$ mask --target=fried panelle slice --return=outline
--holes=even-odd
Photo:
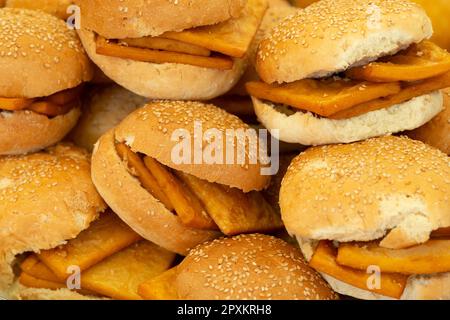
[[[40,261],[36,255],[32,254],[23,261],[20,266],[21,270],[25,273],[35,278],[52,282],[62,282],[45,264]]]
[[[138,292],[141,297],[146,300],[177,300],[178,298],[177,292],[175,287],[174,282],[177,272],[176,267],[174,267],[166,271],[160,275],[147,281],[143,283],[139,286]]]
[[[391,107],[391,106],[405,102],[419,96],[438,90],[446,88],[450,86],[450,71],[440,76],[422,81],[405,85],[403,89],[398,93],[388,97],[377,99],[367,102],[346,110],[341,111],[330,116],[328,118],[338,120],[351,118],[370,112]]]
[[[386,58],[379,62],[374,62],[365,66],[353,68],[345,73],[349,78],[374,82],[416,81],[438,76],[442,74],[450,71],[450,54],[445,50],[430,41],[424,41],[420,43],[412,45],[408,49],[397,54],[391,57]]]
[[[358,270],[339,265],[336,260],[336,250],[330,241],[320,241],[318,246],[310,262],[310,266],[319,271],[341,281],[361,289],[366,290],[389,297],[399,299],[402,295],[407,283],[408,276],[398,274],[380,273],[380,285],[378,289],[373,289],[369,288],[370,281],[370,277],[374,275],[365,271]]]
[[[240,16],[215,25],[199,27],[179,32],[169,32],[165,33],[160,37],[177,40],[195,45],[233,57],[240,58],[244,57],[247,52],[268,7],[267,0],[248,0]]]
[[[447,228],[441,228],[436,230],[431,233],[431,238],[439,238],[450,237],[450,227],[445,227]]]
[[[103,213],[98,220],[94,221],[88,229],[79,234],[77,238],[70,240],[64,245],[54,249],[42,251],[38,256],[41,261],[54,272],[57,277],[62,280],[66,279],[68,275],[67,271],[70,266],[78,266],[83,271],[96,264],[117,252],[143,239],[113,213]]]
[[[166,63],[171,63],[184,64],[207,68],[223,70],[230,70],[233,68],[234,62],[231,58],[224,56],[213,56],[207,57],[174,52],[165,51],[142,48],[129,47],[109,42],[97,35],[96,48],[96,52],[97,54],[144,62],[161,64]]]
[[[66,288],[65,284],[61,282],[57,282],[40,279],[28,274],[24,272],[22,272],[19,277],[19,283],[27,287],[36,288],[55,290],[59,289]]]
[[[138,292],[139,285],[144,282],[159,275],[170,268],[177,254],[168,251],[148,241],[141,241],[117,253],[82,273],[81,278],[81,284],[82,288],[116,299],[131,300],[138,300],[142,299]]]
[[[417,274],[426,274],[441,273],[450,271],[450,240],[430,240],[425,243],[410,248],[402,249],[389,249],[380,247],[377,243],[363,243],[365,244],[351,243],[341,244],[338,250],[337,261],[340,265],[348,266],[355,269],[366,270],[368,266],[373,265],[379,266],[382,272],[399,273],[410,275]]]
[[[206,210],[224,234],[230,236],[243,233],[264,232],[274,231],[280,229],[283,225],[280,217],[267,202],[259,192],[244,193],[240,190],[205,181],[185,173],[177,172],[177,176],[197,195],[202,202]]]
[[[133,38],[121,39],[120,42],[132,47],[135,47],[151,49],[183,53],[193,55],[203,56],[207,57],[211,55],[211,51],[207,49],[194,45],[171,39],[167,39],[159,37],[144,37],[140,38]]]
[[[300,110],[312,112],[324,117],[328,117],[336,113],[375,99],[392,95],[400,92],[401,88],[400,83],[382,83],[384,84],[355,81],[350,81],[339,79],[331,78],[324,80],[305,79],[282,85],[270,85],[263,82],[250,82],[245,85],[249,94],[257,98],[290,106]]]
[[[52,102],[46,101],[37,101],[28,106],[27,109],[35,112],[41,114],[48,116],[53,117],[66,114],[67,113],[78,104],[76,103],[72,103],[61,105],[56,104]]]
[[[164,166],[154,159],[150,157],[145,157],[144,160],[145,165],[156,179],[159,185],[170,200],[173,205],[178,216],[183,224],[190,227],[198,229],[217,230],[217,226],[213,220],[208,214],[199,198],[195,194]]]
[[[83,86],[81,84],[80,86],[55,93],[52,95],[48,96],[45,100],[52,103],[60,105],[63,105],[71,102],[79,98],[83,90]]]
[[[170,211],[174,210],[173,204],[171,202],[159,185],[156,179],[146,167],[143,160],[136,154],[124,143],[116,144],[116,150],[119,156],[127,165],[128,169],[133,176],[137,177],[142,186],[155,198],[162,202],[166,208]]]
[[[0,110],[14,111],[21,110],[26,108],[33,103],[33,99],[19,98],[4,98],[0,97]]]

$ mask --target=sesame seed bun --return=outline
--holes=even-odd
[[[232,70],[223,70],[208,68],[204,68],[185,64],[167,63],[160,64],[143,62],[102,55],[96,53],[95,33],[86,29],[79,29],[78,33],[81,39],[85,49],[92,61],[112,80],[125,88],[139,95],[150,98],[155,99],[188,100],[207,100],[217,97],[230,90],[238,81],[242,75],[247,65],[247,58],[239,59],[234,59],[234,65]]]
[[[9,155],[29,153],[37,151],[52,145],[63,139],[67,134],[76,124],[81,112],[79,107],[71,109],[67,114],[57,116],[52,118],[30,111],[18,111],[12,112],[4,111],[0,111],[0,155]]]
[[[439,149],[448,155],[450,155],[450,88],[448,89],[442,90],[444,99],[444,110],[435,117],[429,122],[423,126],[415,130],[408,133],[411,138],[422,141],[426,143]]]
[[[187,300],[238,300],[242,299],[251,300],[255,299],[260,300],[272,299],[277,300],[333,300],[338,298],[316,271],[310,268],[304,260],[299,250],[283,241],[274,237],[255,234],[219,239],[199,246],[192,250],[189,254],[177,268],[177,273],[175,284],[179,298]]]
[[[250,163],[248,156],[253,155],[258,156],[254,150],[250,150],[248,142],[239,139],[229,151],[224,150],[224,164],[196,164],[175,163],[172,159],[173,148],[178,145],[178,140],[171,136],[182,130],[194,137],[194,127],[196,123],[201,124],[204,134],[208,129],[216,130],[225,138],[226,130],[248,130],[256,134],[257,132],[238,118],[213,105],[199,102],[181,101],[157,101],[148,104],[131,114],[115,128],[115,139],[119,142],[123,142],[130,146],[133,151],[142,153],[156,159],[163,164],[176,170],[185,172],[207,181],[221,184],[240,189],[246,192],[265,189],[270,181],[270,176],[261,175],[262,166],[259,160],[256,164]],[[247,156],[244,163],[226,164],[226,154],[233,152],[237,156],[239,149],[245,149]],[[210,144],[203,139],[203,151]],[[194,156],[194,143],[191,143],[191,155]],[[199,140],[203,137],[195,137]]]
[[[90,176],[90,164],[87,152],[73,146],[60,144],[43,152],[22,156],[0,157],[0,239],[0,292],[6,292],[14,281],[12,266],[16,255],[26,252],[37,252],[41,250],[50,249],[62,244],[69,239],[75,238],[79,233],[87,228],[92,221],[96,219],[99,213],[105,209],[105,205],[91,181]]]
[[[386,108],[366,113],[359,116],[347,119],[337,120],[319,117],[309,112],[296,111],[252,97],[256,115],[261,123],[270,131],[279,130],[279,139],[286,142],[307,145],[320,145],[338,143],[349,143],[370,138],[417,128],[425,124],[442,111],[443,107],[443,98],[440,90],[411,99],[403,103]]]
[[[20,8],[43,11],[65,20],[68,16],[67,12],[67,8],[69,7],[72,2],[71,0],[6,0],[6,7],[16,8]]]
[[[95,91],[87,99],[84,103],[83,113],[77,125],[70,135],[73,141],[78,145],[92,151],[94,144],[102,135],[115,126],[138,107],[144,105],[147,99],[137,95],[117,85],[111,85]]]
[[[299,238],[318,240],[328,239],[342,242],[357,241],[369,241],[383,238],[380,245],[395,249],[426,242],[433,230],[450,226],[450,159],[443,153],[418,141],[403,137],[386,136],[348,145],[336,145],[310,148],[293,160],[283,180],[280,192],[280,204],[283,221],[289,233]]]
[[[114,131],[110,130],[100,138],[94,149],[92,157],[92,179],[98,191],[112,209],[123,221],[144,238],[168,250],[185,256],[190,249],[203,242],[218,237],[218,232],[194,229],[184,226],[178,217],[164,207],[165,206],[142,187],[138,179],[131,175],[126,165],[116,153]]]
[[[262,80],[268,83],[277,83],[290,82],[307,78],[322,77],[345,70],[352,66],[365,64],[379,57],[395,53],[414,43],[420,42],[431,37],[433,31],[431,21],[420,6],[407,0],[323,0],[313,4],[281,22],[260,45],[257,60],[257,70]]]
[[[31,98],[48,96],[56,92],[75,87],[92,78],[92,67],[83,49],[75,31],[68,29],[64,21],[43,12],[29,10],[9,8],[1,8],[0,13],[0,63],[0,96],[10,98]]]
[[[234,17],[238,17],[245,4],[245,0],[229,0],[225,1],[221,0],[179,0],[175,1],[161,0],[76,0],[75,3],[80,6],[83,28],[93,31],[109,39],[136,38],[147,36],[157,36],[167,31],[179,31],[199,26],[215,24],[229,19]]]

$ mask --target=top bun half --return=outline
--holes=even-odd
[[[80,6],[82,27],[95,32],[108,39],[137,38],[147,36],[157,36],[168,31],[179,31],[199,26],[210,25],[225,21],[239,16],[247,0],[178,0],[174,1],[164,0],[75,0],[76,4]]]
[[[257,70],[262,80],[268,83],[277,83],[291,82],[307,78],[323,77],[338,72],[344,71],[352,66],[365,64],[380,57],[395,53],[413,44],[430,38],[433,32],[431,21],[422,8],[418,5],[406,0],[322,0],[287,18],[274,28],[266,39],[261,43],[257,58]]]
[[[91,79],[93,74],[92,66],[75,31],[69,29],[64,21],[44,12],[21,9],[7,8],[1,8],[0,16],[0,96],[10,98],[32,98],[48,96],[56,92],[75,87],[82,83]]]
[[[224,144],[228,137],[233,139],[240,129],[245,133],[254,133],[256,138],[257,132],[238,118],[213,105],[198,102],[182,101],[155,101],[135,111],[121,122],[115,129],[115,141],[126,143],[135,152],[139,152],[156,159],[163,164],[176,170],[185,172],[207,181],[237,188],[247,192],[254,190],[261,190],[267,187],[270,181],[270,176],[261,175],[262,166],[257,148],[251,148],[247,139],[235,139],[233,144],[230,143],[227,149]],[[227,156],[243,154],[242,149],[245,153],[245,158],[240,161],[236,157],[227,163]],[[223,148],[219,155],[223,159],[216,161],[213,150],[218,150],[214,144]],[[215,159],[205,160],[205,155],[212,155]],[[223,145],[214,138],[218,135],[222,139]],[[208,132],[213,134],[210,140],[207,136]],[[187,143],[185,148],[181,150],[181,144]],[[187,150],[191,155],[185,155],[183,150]],[[256,161],[249,160],[254,156]],[[203,150],[203,158],[199,152]],[[201,157],[195,158],[196,153]],[[264,149],[263,145],[259,146]]]
[[[450,160],[447,155],[421,142],[404,137],[387,136],[352,144],[310,148],[293,160],[283,180],[280,192],[280,204],[283,221],[289,233],[300,238],[319,240],[335,240],[340,242],[382,240],[381,246],[395,249],[426,242],[433,230],[450,226]]]

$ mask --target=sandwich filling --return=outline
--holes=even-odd
[[[422,244],[399,249],[384,248],[379,241],[367,242],[339,243],[326,240],[320,240],[310,261],[310,266],[318,271],[357,288],[370,291],[385,296],[397,299],[401,298],[406,287],[409,277],[415,275],[429,275],[450,272],[450,228],[444,228],[434,231],[431,235],[431,239]],[[374,272],[380,272],[377,285],[377,279],[372,279]]]
[[[199,27],[179,32],[168,32],[156,37],[131,38],[123,39],[106,39],[98,35],[96,39],[96,54],[158,64],[167,63],[175,63],[222,70],[232,70],[234,63],[234,59],[243,58],[246,54],[263,18],[265,12],[268,6],[266,0],[249,0],[240,16],[215,25]]]
[[[183,224],[191,228],[209,230],[219,230],[226,235],[230,236],[243,233],[264,232],[269,232],[281,229],[283,225],[280,217],[259,192],[254,191],[249,193],[245,193],[238,189],[206,181],[180,171],[172,170],[150,157],[134,153],[126,144],[118,143],[115,148],[119,156],[125,164],[128,170],[152,196],[163,204],[167,210],[174,212]]]
[[[138,292],[139,286],[145,282],[159,276],[172,267],[175,261],[176,254],[168,251],[150,242],[143,239],[111,212],[102,213],[99,219],[93,222],[89,228],[82,232],[74,239],[59,247],[27,255],[20,265],[19,284],[29,288],[34,288],[56,290],[65,288],[73,290],[85,295],[125,300],[137,300],[142,299]],[[69,279],[73,276],[73,266],[78,266],[80,274],[79,286]]]
[[[403,103],[412,99],[450,86],[450,53],[427,40],[408,48],[392,56],[382,58],[364,66],[351,68],[343,74],[324,79],[306,79],[284,84],[274,84],[270,85],[263,82],[250,82],[245,85],[249,94],[259,99],[288,106],[298,111],[310,112],[320,117],[338,120],[353,118],[370,112],[391,107],[391,106]]]
[[[0,110],[13,112],[26,110],[50,117],[54,117],[66,114],[72,109],[80,107],[80,97],[83,87],[82,85],[80,86],[55,93],[47,97],[33,98],[30,99],[26,98],[4,98],[0,97]]]

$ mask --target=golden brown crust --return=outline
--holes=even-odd
[[[99,192],[114,212],[134,230],[143,237],[171,251],[184,255],[192,248],[201,243],[219,236],[219,233],[212,231],[198,230],[186,227],[180,222],[179,218],[165,208],[163,204],[156,199],[146,190],[141,186],[139,181],[129,173],[124,162],[119,157],[116,151],[113,131],[111,130],[101,137],[93,153],[92,160],[92,179]]]
[[[262,80],[268,83],[274,83],[291,82],[310,77],[320,77],[344,70],[355,64],[361,64],[398,51],[410,45],[431,37],[432,33],[431,21],[420,6],[407,0],[321,0],[281,22],[261,44],[257,58],[257,70]]]
[[[67,240],[75,237],[91,223],[105,208],[105,204],[97,192],[90,178],[90,164],[87,152],[74,146],[60,144],[43,152],[22,156],[0,157],[0,240],[0,290],[6,290],[12,283],[14,277],[11,268],[14,257],[19,253],[53,248]]]
[[[444,110],[429,122],[423,126],[415,130],[408,133],[408,135],[413,139],[420,140],[430,145],[439,149],[448,155],[450,155],[450,88],[448,89],[442,90],[444,98]]]
[[[56,143],[64,138],[67,134],[76,124],[81,113],[80,108],[74,108],[66,114],[52,118],[30,111],[0,112],[0,155],[23,154],[40,150]]]
[[[247,63],[247,58],[239,59],[234,59],[234,65],[232,70],[224,70],[205,68],[183,64],[167,63],[160,64],[143,62],[100,55],[96,53],[95,34],[87,29],[80,29],[78,33],[89,56],[96,65],[104,72],[106,76],[113,80],[120,85],[139,95],[154,99],[189,100],[206,100],[214,98],[230,90],[237,82],[245,70]]]
[[[257,234],[242,235],[231,238],[224,238],[200,245],[192,250],[189,254],[177,268],[177,274],[175,285],[180,298],[190,300],[208,300],[221,299],[230,300],[251,299],[265,300],[269,299],[280,300],[324,300],[337,299],[337,295],[333,292],[319,274],[308,266],[298,249],[279,239],[269,236]]]
[[[68,29],[64,21],[45,13],[36,11],[10,8],[2,8],[0,12],[0,59],[0,96],[16,98],[20,97],[31,98],[48,96],[56,92],[75,87],[81,83],[92,78],[92,66],[79,41],[75,31]]]
[[[81,17],[84,29],[92,30],[108,39],[136,38],[147,36],[156,36],[168,31],[179,31],[199,26],[215,24],[229,19],[233,17],[238,17],[245,4],[245,0],[179,0],[175,1],[161,0],[76,0],[75,3],[81,7]]]
[[[62,19],[68,18],[67,9],[72,2],[71,0],[6,0],[5,7],[17,8],[21,8],[35,10],[40,10],[46,12],[55,16]]]
[[[204,134],[208,129],[217,130],[224,141],[226,129],[234,129],[253,130],[240,119],[215,106],[198,102],[184,101],[155,101],[137,110],[130,115],[120,124],[115,128],[115,138],[120,142],[125,142],[133,151],[145,154],[174,169],[188,173],[210,182],[214,182],[240,189],[245,192],[264,189],[269,184],[270,176],[261,175],[262,163],[252,164],[249,160],[249,154],[258,155],[250,150],[248,140],[239,139],[235,145],[230,147],[229,154],[233,149],[235,155],[239,155],[239,150],[246,150],[245,165],[237,164],[235,159],[233,164],[226,164],[226,156],[223,157],[223,164],[205,163],[204,158],[200,159],[202,164],[195,164],[193,159],[194,153],[194,143],[190,143],[191,156],[188,163],[175,163],[172,157],[175,146],[180,145],[178,141],[178,134],[189,133],[191,140],[185,139],[192,142],[194,135],[194,128],[196,124],[201,126]],[[203,151],[209,143],[203,139]],[[203,137],[197,137],[198,142]],[[223,153],[228,154],[225,149]]]
[[[404,137],[387,136],[347,145],[338,145],[310,148],[293,160],[283,180],[280,195],[280,204],[283,220],[289,233],[301,238],[334,240],[343,242],[352,241],[368,241],[385,237],[380,244],[386,247],[397,248],[427,241],[432,230],[450,226],[450,159],[443,153],[420,142]]]

